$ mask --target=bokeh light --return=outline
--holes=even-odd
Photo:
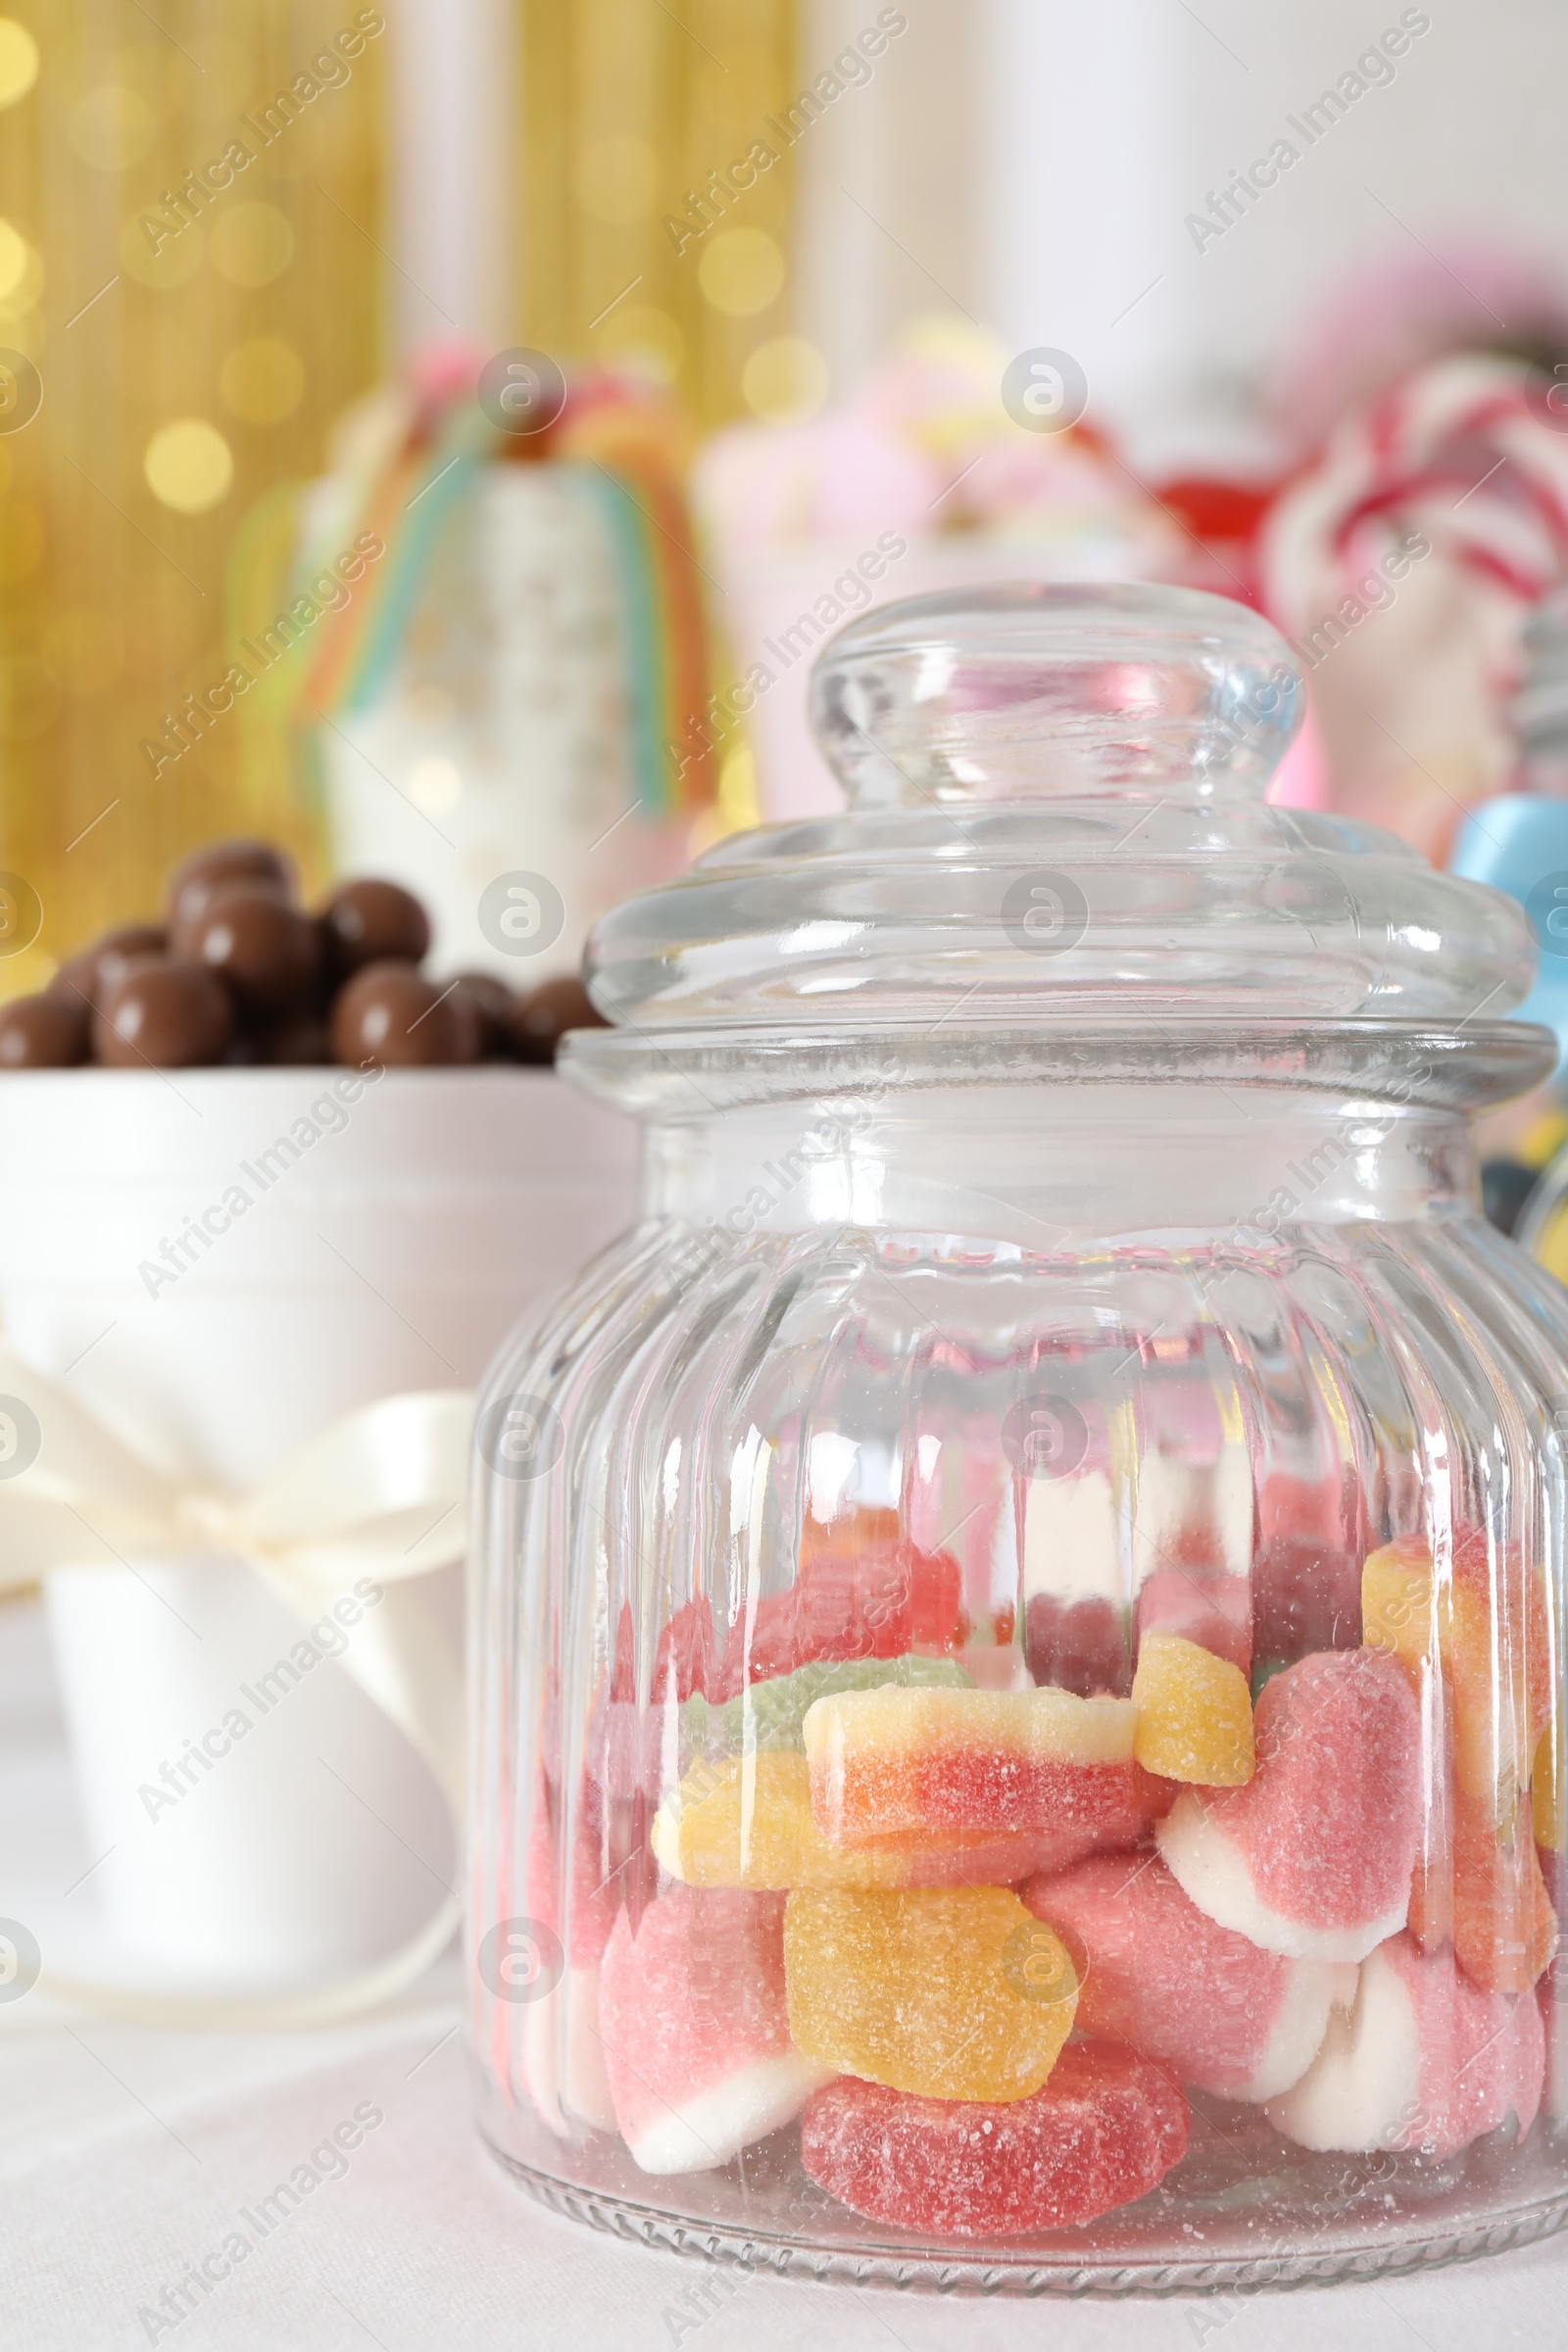
[[[726,317],[749,318],[765,309],[781,292],[785,274],[784,257],[778,243],[763,229],[744,225],[713,230],[703,247],[698,278],[705,299]]]
[[[219,429],[203,418],[186,417],[172,421],[155,432],[147,446],[144,461],[144,475],[156,499],[178,514],[194,514],[208,512],[225,496],[233,479],[233,460],[229,445]]]
[[[8,107],[26,95],[36,81],[39,65],[39,53],[32,34],[17,21],[8,17],[0,17],[0,108]]]

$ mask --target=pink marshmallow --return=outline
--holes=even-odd
[[[1170,2065],[1191,2086],[1223,2097],[1260,2104],[1290,2087],[1307,2070],[1322,2043],[1333,2007],[1353,2000],[1357,1977],[1353,1967],[1270,1953],[1211,1920],[1192,1903],[1156,1855],[1128,1855],[1089,1859],[1057,1876],[1035,1879],[1022,1897],[1034,1914],[1066,1932],[1084,1963],[1075,2026],[1093,2036],[1124,2044]]]
[[[1187,1790],[1155,1832],[1159,1850],[1181,1887],[1207,1916],[1272,1952],[1332,1962],[1359,1961],[1405,1923],[1422,1817],[1420,1720],[1403,1669],[1392,1655],[1365,1648],[1314,1653],[1270,1679],[1255,1708],[1256,1770],[1250,1784],[1222,1790]]]
[[[713,2169],[791,2120],[833,2070],[812,2065],[792,2046],[788,2028],[783,1951],[784,1894],[676,1885],[644,1911],[634,1937],[628,1911],[618,1913],[605,1957],[600,1984],[599,2019],[614,2117],[636,2164],[651,2175]]]
[[[1447,2157],[1514,2116],[1522,2138],[1541,2105],[1545,2063],[1545,2042],[1540,2007],[1532,1992],[1513,1996],[1483,1990],[1458,1970],[1448,1945],[1425,1956],[1406,1933],[1383,1944],[1362,1964],[1354,2007],[1332,2017],[1322,2049],[1300,2082],[1265,2107],[1275,2128],[1305,2148],[1325,2151],[1418,2150],[1437,2158]]]

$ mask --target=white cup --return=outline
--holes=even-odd
[[[343,1413],[395,1392],[474,1387],[516,1317],[636,1215],[636,1128],[540,1071],[486,1067],[388,1073],[370,1081],[345,1070],[8,1073],[0,1082],[0,1327],[10,1348],[64,1385],[115,1434],[170,1476],[229,1490],[249,1488]],[[140,1978],[172,1987],[277,1990],[312,1984],[383,1956],[433,1912],[458,1866],[444,1803],[426,1768],[332,1655],[306,1672],[279,1673],[306,1630],[244,1564],[197,1553],[122,1566],[84,1526],[81,1558],[49,1577],[47,1605],[102,1916],[115,1951]],[[430,1582],[455,1635],[462,1591],[458,1570]]]

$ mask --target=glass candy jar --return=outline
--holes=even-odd
[[[471,1952],[483,2131],[508,2165],[556,2206],[665,2246],[857,2279],[1044,2289],[1330,2278],[1519,2242],[1558,2224],[1568,2203],[1568,2015],[1553,1966],[1563,1889],[1562,1645],[1568,1298],[1479,1218],[1469,1114],[1534,1083],[1554,1052],[1545,1034],[1499,1018],[1530,985],[1533,952],[1521,909],[1363,825],[1264,804],[1303,693],[1286,645],[1245,608],[1191,592],[1020,587],[884,607],[845,628],[817,662],[813,722],[849,813],[739,836],[600,923],[589,956],[593,996],[616,1027],[571,1041],[571,1074],[647,1122],[645,1216],[510,1345],[481,1400]]]

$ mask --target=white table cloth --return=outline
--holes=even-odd
[[[1521,2252],[1408,2278],[1288,2293],[1102,2302],[969,2301],[780,2281],[623,2245],[544,2212],[502,2176],[472,2133],[452,1959],[392,2011],[343,2029],[291,2036],[187,2036],[30,2015],[26,1998],[0,2006],[0,2334],[24,2352],[111,2352],[152,2342],[218,2352],[345,2352],[373,2343],[390,2352],[988,2352],[1034,2343],[1057,2352],[1180,2352],[1219,2343],[1225,2352],[1319,2352],[1328,2343],[1367,2352],[1544,2352],[1568,2339],[1568,2234]],[[36,1604],[0,1608],[0,1913],[80,1933],[91,1878],[65,1893],[93,1858],[82,1851]],[[257,2208],[304,2165],[319,2178],[266,2213]],[[312,2161],[343,2124],[358,2145]]]

